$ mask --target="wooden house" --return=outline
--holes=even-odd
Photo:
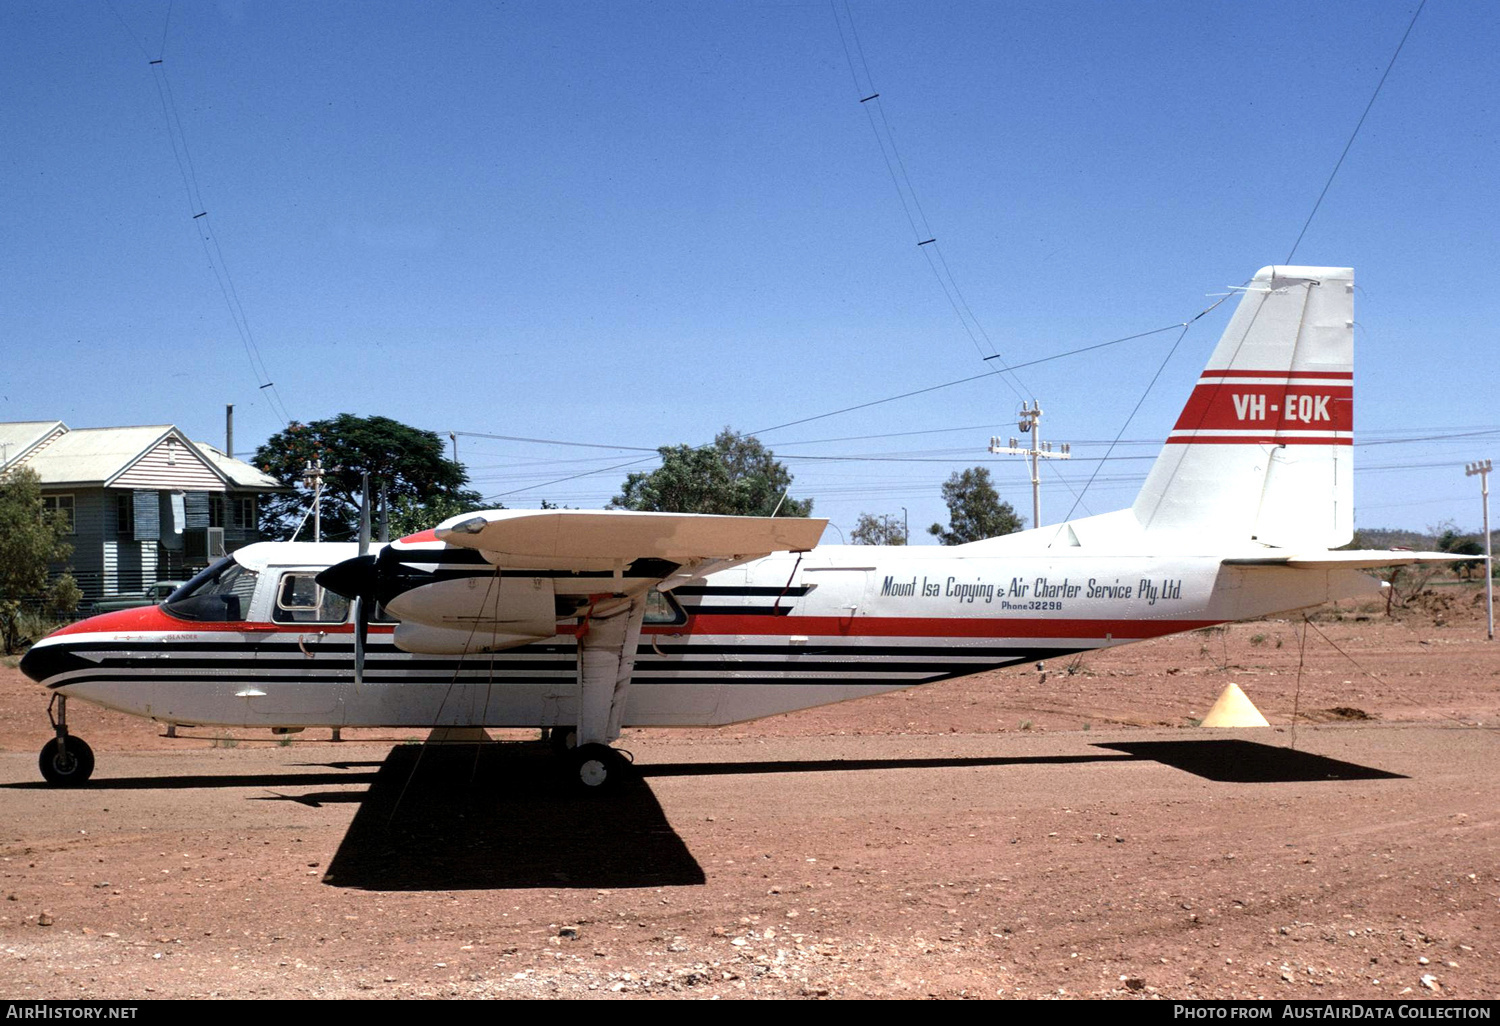
[[[259,539],[258,496],[284,490],[277,480],[205,443],[191,441],[173,425],[80,429],[70,429],[61,421],[0,423],[0,471],[24,465],[39,474],[46,507],[63,512],[71,524],[72,555],[69,564],[87,600],[139,593],[160,580],[183,580],[223,554]]]

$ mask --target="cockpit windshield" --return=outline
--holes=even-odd
[[[166,613],[179,619],[210,622],[237,622],[247,619],[256,584],[257,574],[241,565],[230,555],[208,567],[170,595],[161,607]]]

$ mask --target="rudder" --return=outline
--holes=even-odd
[[[1282,548],[1335,548],[1353,536],[1352,477],[1353,270],[1345,268],[1266,266],[1255,275],[1186,404],[1132,508],[1148,535],[1216,546],[1253,541]]]

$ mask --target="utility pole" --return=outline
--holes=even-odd
[[[1030,445],[1025,448],[1019,447],[1016,437],[1010,438],[1008,446],[1001,447],[999,436],[992,436],[989,448],[990,454],[1011,454],[1029,457],[1033,495],[1033,528],[1041,527],[1039,460],[1051,458],[1060,459],[1070,459],[1070,445],[1063,442],[1055,452],[1051,442],[1043,443],[1040,438],[1040,421],[1043,412],[1037,400],[1033,399],[1029,405],[1024,402],[1018,417],[1018,430],[1031,435]]]
[[[321,498],[324,471],[320,457],[307,463],[305,467],[303,481],[304,485],[313,489],[314,542],[321,542]]]
[[[1492,460],[1487,459],[1466,464],[1466,476],[1480,476],[1481,482],[1483,513],[1483,527],[1485,551],[1485,579],[1488,640],[1494,641],[1493,578],[1492,544],[1490,529],[1488,475],[1492,468]]]

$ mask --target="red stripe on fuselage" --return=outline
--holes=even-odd
[[[966,617],[862,617],[708,614],[691,616],[686,624],[647,624],[641,631],[647,635],[738,635],[768,637],[806,636],[888,638],[1068,638],[1140,640],[1217,625],[1219,620],[1151,619],[1072,619],[1014,616]],[[63,627],[51,636],[87,633],[161,633],[168,634],[209,633],[300,634],[312,631],[331,634],[353,634],[354,624],[297,624],[254,622],[206,622],[179,620],[164,613],[159,607],[143,607],[107,613]],[[558,624],[558,636],[576,635],[583,629],[579,624]],[[395,629],[390,625],[371,625],[370,634],[387,635]]]
[[[217,622],[183,620],[169,615],[158,606],[145,606],[101,614],[65,626],[53,632],[49,637],[85,633],[136,633],[145,632],[198,633],[219,632],[264,633],[280,632],[300,634],[314,631],[332,634],[353,634],[354,624],[281,623],[241,621]],[[388,634],[394,630],[394,625],[370,625],[370,634]]]

